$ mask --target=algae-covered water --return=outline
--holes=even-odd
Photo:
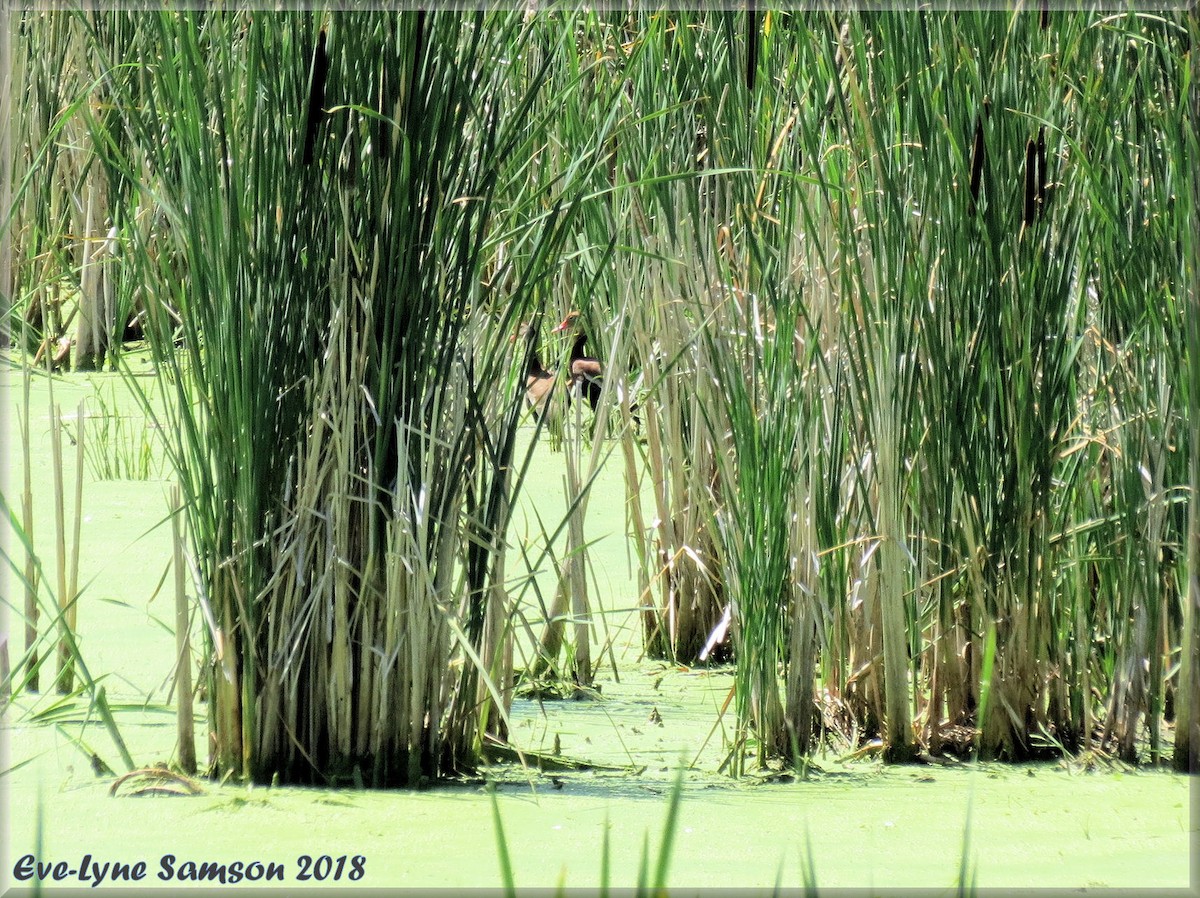
[[[597,481],[587,521],[597,591],[612,648],[598,668],[599,701],[516,701],[512,713],[512,739],[522,747],[587,760],[598,770],[529,775],[512,766],[484,769],[477,779],[421,791],[320,790],[207,783],[195,796],[110,797],[113,775],[93,770],[92,753],[120,772],[120,757],[104,729],[82,703],[61,702],[53,693],[18,696],[5,715],[1,786],[7,821],[0,888],[34,884],[41,863],[48,888],[89,886],[101,875],[112,886],[113,863],[132,876],[144,862],[144,878],[117,886],[162,887],[163,858],[171,857],[172,885],[189,885],[187,861],[226,865],[227,879],[241,862],[241,883],[277,864],[278,886],[499,887],[503,882],[487,779],[496,783],[496,798],[518,887],[596,887],[602,880],[601,852],[607,836],[611,884],[633,886],[644,851],[656,858],[677,769],[687,765],[667,882],[681,890],[718,887],[795,888],[804,885],[806,857],[818,887],[950,889],[958,879],[964,851],[978,888],[1187,888],[1192,831],[1188,779],[1163,770],[1088,771],[1076,764],[885,767],[871,760],[820,759],[807,776],[731,779],[716,772],[725,755],[731,714],[718,715],[732,682],[729,669],[682,668],[640,658],[636,628],[628,612],[636,591],[624,536],[620,460],[614,457]],[[169,577],[168,481],[101,481],[85,478],[81,533],[79,639],[90,673],[104,683],[124,739],[139,766],[171,760],[176,739],[169,692],[174,653],[172,592]],[[52,572],[54,539],[47,381],[39,376],[33,384],[30,418],[35,488],[35,545]],[[21,484],[19,372],[7,362],[2,370],[5,501],[18,509]],[[539,449],[539,467],[524,500],[549,519],[563,506],[560,458]],[[122,384],[114,375],[56,378],[55,399],[71,417],[79,400]],[[22,651],[21,630],[10,609],[6,630],[14,659]],[[16,580],[4,580],[6,604],[20,606]],[[536,527],[530,514],[517,516],[516,535]],[[74,475],[73,448],[63,462],[69,484]],[[203,758],[206,735],[201,725],[196,742]]]

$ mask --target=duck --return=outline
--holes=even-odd
[[[539,418],[543,414],[556,380],[554,373],[545,368],[540,358],[536,334],[530,339],[531,326],[527,324],[522,324],[515,335],[510,338],[510,343],[520,339],[527,341],[527,349],[525,374],[526,400],[535,417]]]
[[[579,324],[580,312],[574,311],[569,313],[559,325],[552,329],[551,333],[560,333],[575,328],[575,339],[569,358],[569,395],[574,395],[577,388],[586,397],[593,411],[597,408],[602,390],[603,369],[599,361],[586,355],[586,346],[587,336]]]

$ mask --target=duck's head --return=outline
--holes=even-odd
[[[580,317],[580,313],[576,311],[571,311],[559,325],[552,329],[551,333],[557,333],[565,331],[575,326],[578,322]]]

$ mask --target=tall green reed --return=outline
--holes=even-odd
[[[302,779],[359,775],[376,784],[413,782],[469,765],[486,729],[502,732],[511,662],[508,602],[503,590],[504,535],[515,489],[513,450],[521,399],[508,338],[555,267],[581,193],[570,187],[587,174],[604,134],[530,184],[526,176],[553,107],[535,106],[561,53],[548,52],[536,65],[523,52],[538,41],[558,48],[571,32],[523,22],[517,14],[413,14],[392,18],[368,15],[165,15],[146,20],[135,41],[143,58],[170,56],[177,66],[140,66],[138,99],[127,93],[120,124],[133,152],[114,160],[166,218],[165,239],[155,245],[134,234],[128,262],[154,291],[148,318],[156,364],[175,393],[167,407],[199,574],[197,586],[209,625],[209,676],[216,769],[259,778]],[[578,72],[561,82],[565,97]]]

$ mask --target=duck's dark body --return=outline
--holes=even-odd
[[[602,389],[603,370],[599,360],[586,355],[586,334],[581,330],[577,330],[569,359],[570,380],[569,385],[569,395],[573,396],[577,391],[587,399],[591,408],[595,411],[600,400]],[[578,312],[571,312],[559,326],[553,329],[555,333],[565,331],[577,324],[579,316]]]

